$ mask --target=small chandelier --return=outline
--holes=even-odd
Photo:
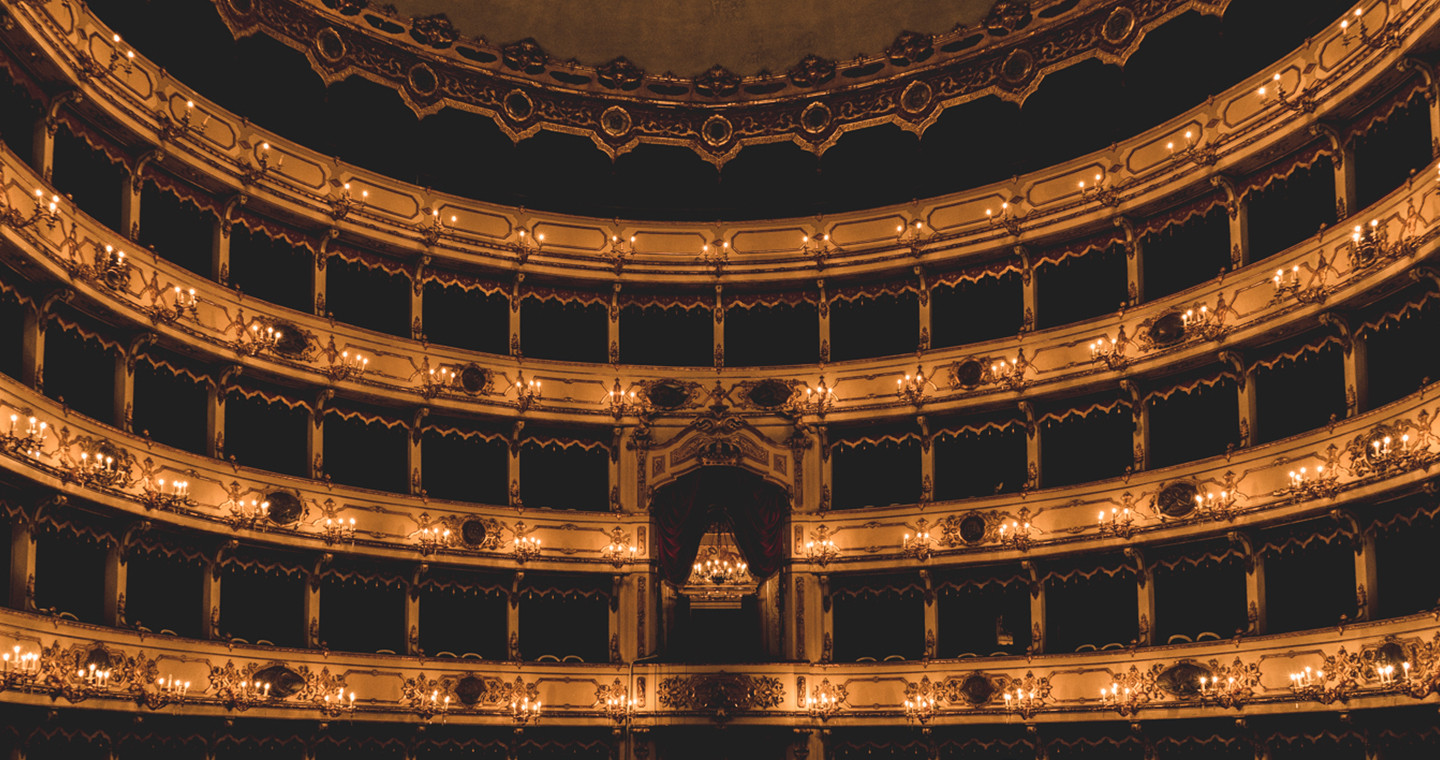
[[[528,694],[512,696],[509,708],[510,715],[517,729],[538,721],[542,710],[542,703],[539,699],[531,700]]]
[[[628,723],[638,705],[638,700],[630,696],[625,686],[617,678],[612,684],[600,686],[597,690],[597,703],[614,723],[617,731]]]
[[[622,567],[634,561],[637,555],[638,549],[621,528],[617,526],[610,535],[610,543],[602,551],[602,557],[617,568]]]
[[[705,556],[694,563],[691,578],[697,578],[703,582],[718,586],[736,585],[745,582],[749,579],[748,564],[726,548],[714,545],[708,547]]]
[[[1004,706],[1007,711],[1016,713],[1027,719],[1033,716],[1038,710],[1044,706],[1044,700],[1038,694],[1036,689],[1029,689],[1017,688],[1012,692],[1007,690],[1003,694]]]
[[[906,698],[904,704],[905,713],[908,721],[919,725],[928,733],[928,723],[938,710],[938,702],[937,695],[938,691],[927,677],[922,677],[920,683],[906,685]]]
[[[128,480],[123,456],[117,459],[112,451],[103,446],[95,446],[92,450],[82,451],[79,462],[74,463],[72,474],[76,481],[88,487],[109,487],[123,485]]]
[[[151,509],[173,510],[184,506],[188,506],[194,503],[189,494],[189,481],[175,480],[167,481],[163,478],[158,478],[152,482],[147,479],[143,486],[143,500],[147,507]]]
[[[542,399],[541,381],[533,379],[528,380],[524,377],[523,370],[517,374],[517,378],[513,386],[516,394],[517,404],[522,412],[527,410],[536,402]]]
[[[803,396],[797,392],[788,399],[784,409],[791,414],[797,416],[811,415],[822,416],[832,408],[835,401],[835,391],[833,387],[828,386],[822,375],[816,387],[806,385]]]
[[[1012,520],[1009,524],[1001,523],[998,530],[998,538],[1002,546],[1006,546],[1022,552],[1026,551],[1031,547],[1033,527],[1029,521]]]
[[[514,529],[513,555],[518,563],[523,563],[538,556],[541,550],[541,539],[531,534],[533,529],[527,531],[523,522],[517,522]]]
[[[452,534],[451,530],[440,525],[431,525],[429,513],[422,513],[419,518],[421,526],[412,535],[422,555],[429,555],[448,545]]]
[[[916,534],[905,533],[902,542],[902,552],[906,555],[922,561],[928,559],[931,553],[931,537],[928,531],[928,521],[922,517],[917,523],[917,530]]]
[[[821,683],[813,686],[807,705],[807,709],[812,716],[818,718],[822,721],[826,721],[840,709],[845,697],[844,688],[831,684],[827,679],[823,679]]]
[[[23,688],[33,684],[39,678],[41,671],[41,656],[39,651],[22,651],[21,645],[14,645],[11,652],[6,652],[0,655],[0,685],[4,688]]]
[[[429,360],[427,356],[423,361],[422,371],[420,372],[421,394],[424,398],[433,399],[446,389],[452,386],[459,376],[451,367],[443,365],[438,368],[429,367]]]
[[[821,525],[812,530],[810,539],[806,542],[805,547],[808,558],[813,562],[823,567],[839,555],[838,547],[830,537],[830,530],[826,525]]]
[[[345,713],[354,713],[356,696],[353,690],[348,692],[341,685],[334,694],[326,694],[318,705],[324,715],[331,716],[338,716]]]
[[[897,389],[896,393],[899,398],[913,405],[919,405],[925,400],[929,385],[922,368],[918,368],[915,374],[905,373],[901,378],[897,378]]]
[[[19,414],[11,414],[9,430],[0,439],[0,444],[9,452],[34,457],[38,457],[48,434],[48,422],[38,421],[36,417],[30,416],[23,425]]]
[[[332,379],[337,381],[349,379],[357,379],[363,375],[368,368],[369,359],[356,352],[345,350],[331,364],[328,369],[328,374]]]
[[[243,499],[231,499],[230,504],[230,523],[234,528],[247,527],[254,527],[259,521],[268,517],[270,505],[269,500],[260,500],[252,498],[247,501]]]
[[[263,353],[275,350],[283,336],[283,331],[277,328],[272,324],[264,324],[259,318],[250,322],[247,330],[243,330],[236,347],[238,351],[249,356],[258,356]]]
[[[1218,494],[1211,492],[1203,495],[1197,494],[1195,498],[1198,509],[1206,513],[1216,520],[1230,520],[1234,517],[1238,492],[1231,490],[1221,490]]]
[[[12,207],[6,209],[4,213],[0,215],[0,225],[9,226],[18,230],[41,223],[45,224],[47,228],[53,230],[59,222],[59,195],[54,195],[47,201],[44,196],[44,191],[38,188],[34,192],[35,204],[29,216],[22,215],[19,211]]]
[[[1129,538],[1135,533],[1135,516],[1128,507],[1122,510],[1118,508],[1112,508],[1108,513],[1100,509],[1098,519],[1098,527],[1101,535]]]

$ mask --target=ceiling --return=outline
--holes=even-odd
[[[390,87],[356,75],[330,82],[317,75],[305,55],[263,33],[235,40],[212,4],[201,0],[89,0],[93,12],[179,81],[266,129],[327,154],[434,190],[530,209],[611,218],[710,221],[805,216],[876,207],[978,187],[1101,149],[1194,107],[1268,65],[1344,14],[1353,4],[1348,0],[1232,0],[1223,18],[1188,12],[1151,31],[1123,67],[1092,59],[1048,75],[1021,104],[989,95],[938,113],[921,134],[892,123],[845,132],[824,153],[790,141],[745,146],[719,167],[682,146],[643,144],[620,154],[600,150],[590,137],[543,129],[518,137],[488,116],[448,107],[422,118]]]
[[[460,34],[502,44],[532,38],[554,58],[596,66],[623,56],[644,70],[692,77],[716,64],[739,74],[786,71],[808,53],[831,60],[845,60],[882,51],[904,31],[938,35],[959,26],[974,26],[984,17],[996,0],[604,0],[603,5],[591,0],[389,0],[397,18],[410,18],[444,14]]]

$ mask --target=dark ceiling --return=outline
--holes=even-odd
[[[392,90],[355,78],[326,88],[301,55],[264,36],[233,40],[209,0],[89,0],[94,11],[141,52],[201,94],[283,136],[346,161],[436,190],[530,209],[608,217],[674,220],[738,220],[834,213],[908,201],[976,187],[1084,154],[1145,130],[1199,103],[1263,68],[1345,13],[1354,3],[1335,0],[1234,0],[1223,20],[1189,13],[1152,32],[1124,69],[1090,61],[1049,76],[1022,108],[990,97],[950,109],[921,138],[890,125],[849,132],[821,157],[788,142],[748,147],[718,171],[687,148],[642,145],[612,161],[585,138],[546,131],[514,144],[490,119],[450,109],[420,121]]]

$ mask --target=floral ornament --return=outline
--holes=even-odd
[[[632,62],[623,56],[615,58],[597,70],[597,78],[602,85],[610,89],[632,90],[638,87],[643,77],[643,71]]]
[[[740,77],[727,69],[717,64],[695,78],[695,88],[697,92],[708,97],[720,98],[734,94],[739,89]]]
[[[834,78],[836,69],[835,62],[810,54],[800,61],[789,73],[789,80],[798,87],[814,87],[828,82]]]
[[[904,66],[925,61],[933,55],[934,50],[933,46],[934,40],[932,35],[909,31],[901,33],[886,51],[887,56],[892,64],[899,66]]]
[[[502,47],[502,59],[507,67],[516,70],[529,74],[536,74],[543,71],[548,60],[548,56],[535,40],[531,38],[527,38],[518,42]]]
[[[449,48],[459,37],[459,32],[445,14],[441,13],[428,16],[414,18],[410,32],[411,37],[421,44],[440,49]]]
[[[1030,24],[1033,18],[1028,0],[999,0],[986,17],[983,22],[989,32],[996,36],[1004,36],[1022,30]]]

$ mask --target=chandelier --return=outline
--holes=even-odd
[[[757,583],[750,573],[748,563],[740,556],[727,522],[721,519],[707,531],[692,567],[692,571],[682,591],[690,600],[692,608],[709,609],[738,609],[744,596],[754,593]]]
[[[9,430],[0,439],[0,444],[5,450],[15,453],[34,457],[39,455],[42,446],[48,434],[48,422],[38,421],[36,417],[30,416],[24,424],[20,423],[21,417],[17,414],[11,414]]]
[[[710,546],[695,563],[693,567],[692,578],[698,578],[702,581],[717,586],[738,584],[748,579],[748,564],[734,553],[719,546]]]

